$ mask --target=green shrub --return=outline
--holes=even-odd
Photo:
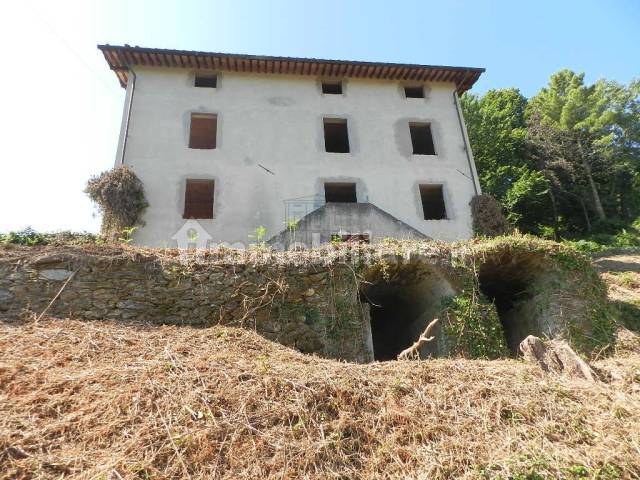
[[[0,244],[10,244],[30,246],[43,245],[70,244],[74,245],[87,244],[99,244],[103,242],[100,236],[87,232],[78,233],[69,231],[53,232],[48,232],[44,233],[35,231],[30,226],[23,230],[9,232],[4,234],[0,233]]]
[[[444,330],[452,342],[452,353],[472,358],[481,358],[493,359],[510,356],[506,343],[504,331],[495,307],[486,297],[478,292],[463,291],[458,295],[444,300],[442,305],[444,317]]]
[[[562,243],[572,247],[577,250],[587,254],[596,253],[611,249],[622,248],[640,248],[640,233],[634,228],[624,229],[615,234],[605,234],[601,233],[591,235],[583,239],[577,240],[563,240]]]

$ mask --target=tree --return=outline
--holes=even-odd
[[[514,88],[504,90],[490,90],[482,98],[469,94],[463,95],[461,101],[471,143],[482,186],[486,191],[500,199],[509,188],[513,177],[509,173],[512,168],[522,166],[524,157],[525,137],[526,133],[524,116],[527,100]]]
[[[627,222],[631,221],[640,210],[639,174],[640,170],[640,80],[632,81],[628,87],[609,80],[599,80],[596,84],[597,91],[606,101],[607,109],[611,114],[608,119],[608,123],[602,126],[603,131],[607,134],[599,145],[603,152],[603,156],[611,165],[611,174],[609,180],[611,199],[611,203],[617,214]]]
[[[546,181],[548,186],[547,192],[550,203],[553,221],[552,226],[554,239],[559,239],[562,228],[566,229],[572,214],[567,214],[566,207],[574,201],[578,202],[584,215],[588,231],[591,231],[591,223],[580,190],[575,164],[570,160],[576,156],[575,144],[571,135],[564,131],[543,120],[541,114],[535,112],[527,121],[527,141],[529,161]],[[565,220],[561,226],[560,218],[561,214]]]
[[[531,212],[544,210],[541,199],[547,188],[545,180],[539,173],[531,169],[526,154],[526,133],[525,114],[527,99],[515,88],[501,90],[491,90],[482,97],[467,94],[463,95],[461,101],[474,156],[483,192],[490,194],[500,201],[505,207],[507,218],[521,230],[537,233],[537,225],[540,221]]]
[[[481,97],[465,94],[461,99],[482,188],[502,203],[509,219],[522,231],[546,235],[575,237],[587,233],[607,232],[614,233],[630,226],[640,212],[640,81],[636,80],[627,85],[607,80],[600,80],[591,85],[585,85],[584,74],[563,70],[551,76],[549,84],[528,101],[515,89],[491,90]]]
[[[529,114],[538,114],[541,122],[548,122],[550,126],[568,134],[573,138],[573,142],[568,142],[570,148],[563,153],[571,153],[571,158],[564,158],[568,161],[579,163],[591,197],[592,205],[599,220],[603,222],[606,218],[599,191],[593,175],[593,164],[603,152],[598,147],[607,144],[609,134],[605,126],[613,119],[613,114],[607,107],[607,101],[602,89],[596,88],[596,85],[584,86],[584,73],[577,74],[569,70],[562,70],[551,77],[548,87],[543,89],[531,99],[528,106]]]

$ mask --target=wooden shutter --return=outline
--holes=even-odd
[[[192,114],[191,118],[190,133],[189,147],[195,149],[216,149],[217,125],[217,115]]]
[[[183,218],[192,219],[209,219],[213,218],[214,188],[214,180],[201,180],[189,179],[186,181],[185,198],[185,202]]]

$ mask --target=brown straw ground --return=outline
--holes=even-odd
[[[0,478],[195,478],[358,478],[508,478],[533,480],[543,478],[640,478],[640,355],[625,352],[595,364],[607,381],[595,384],[546,375],[535,367],[516,360],[476,361],[458,359],[354,365],[306,356],[270,342],[249,331],[220,327],[201,329],[47,319],[38,322],[0,322]]]

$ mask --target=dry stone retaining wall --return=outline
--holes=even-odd
[[[108,254],[91,252],[81,248],[65,249],[63,253],[50,249],[34,249],[23,254],[0,258],[0,315],[14,316],[23,311],[41,312],[69,278],[74,275],[48,313],[54,315],[90,320],[135,320],[166,324],[183,324],[205,326],[218,323],[253,328],[266,337],[305,352],[353,361],[368,361],[361,314],[353,274],[347,268],[290,265],[276,266],[241,264],[209,264],[186,267],[177,258],[167,259],[152,254],[131,256],[112,251]]]
[[[496,358],[510,354],[504,344],[515,346],[527,335],[563,338],[581,353],[600,351],[612,343],[615,321],[606,302],[606,288],[586,258],[558,244],[522,236],[454,244],[414,241],[391,241],[373,245],[332,245],[301,252],[276,252],[265,249],[238,250],[226,249],[187,253],[170,250],[104,245],[26,247],[0,246],[0,317],[16,317],[41,313],[65,285],[48,314],[90,320],[131,320],[197,326],[224,324],[254,329],[268,338],[307,353],[358,362],[392,358],[414,341],[433,317],[441,317],[435,332],[436,340],[422,350],[422,356],[460,356]]]

